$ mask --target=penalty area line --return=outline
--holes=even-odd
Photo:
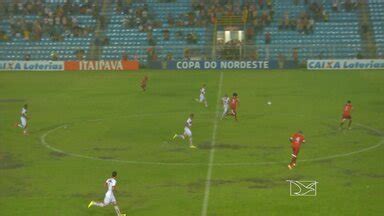
[[[223,80],[223,73],[221,70],[220,75],[218,93],[216,104],[216,111],[213,126],[212,138],[211,143],[211,147],[209,155],[208,167],[205,186],[204,196],[202,208],[201,216],[205,216],[207,215],[209,200],[210,188],[211,184],[212,172],[214,161],[215,149],[217,128],[218,126],[218,121],[220,113],[220,101],[222,88]]]

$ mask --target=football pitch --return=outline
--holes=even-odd
[[[384,71],[312,71],[302,70],[278,71],[163,71],[141,70],[137,72],[0,72],[0,215],[69,215],[116,215],[111,206],[86,208],[90,200],[103,200],[106,190],[103,184],[113,171],[118,171],[116,197],[122,213],[134,216],[224,216],[285,215],[380,215],[384,212]],[[231,95],[237,91],[240,101],[237,123],[231,116],[221,120],[222,105],[218,101],[225,94]],[[290,171],[287,167],[292,152],[288,137],[299,130],[303,131],[307,141],[301,147],[296,168]],[[192,129],[194,143],[198,149],[190,149],[186,140],[172,139],[173,134],[182,132],[189,113],[195,113]],[[339,130],[339,123],[344,103],[350,99],[354,107],[352,130]],[[316,182],[316,196],[290,196],[299,190],[287,180]],[[26,102],[29,107],[29,136],[23,136],[22,131],[13,124],[19,120],[20,110]],[[202,83],[207,85],[208,108],[196,102]],[[144,75],[149,75],[148,89],[144,93],[140,88],[140,81]]]

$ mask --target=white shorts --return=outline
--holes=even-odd
[[[228,105],[224,105],[223,107],[224,111],[224,113],[227,113],[229,109],[229,106]]]
[[[190,128],[186,127],[184,129],[184,135],[186,135],[190,137],[192,136],[192,132],[191,132]]]
[[[116,200],[113,193],[108,192],[105,194],[104,203],[105,205],[114,204],[116,203]]]
[[[201,94],[200,93],[200,97],[199,101],[201,102],[205,101],[205,95]]]
[[[22,116],[21,118],[20,116],[20,121],[23,128],[26,128],[27,124],[27,119],[26,118]]]

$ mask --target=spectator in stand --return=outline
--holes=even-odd
[[[51,60],[53,61],[57,61],[59,57],[57,52],[56,51],[52,51],[51,54]]]
[[[273,19],[275,12],[273,8],[272,7],[269,11],[269,15],[271,19],[272,21]]]
[[[292,56],[294,64],[297,66],[299,65],[299,59],[298,52],[298,48],[294,48],[293,51]]]
[[[169,13],[167,17],[168,25],[171,27],[173,27],[175,23],[174,19],[171,13]]]
[[[1,30],[0,31],[0,41],[8,41],[9,39],[9,38],[5,31]]]
[[[333,0],[332,5],[332,9],[334,12],[338,12],[339,2],[339,0]]]
[[[128,56],[126,52],[124,51],[122,54],[122,59],[123,61],[127,61],[128,60]]]
[[[248,28],[247,26],[246,35],[248,41],[249,41],[253,40],[254,34],[254,28],[250,26]]]
[[[266,60],[269,60],[269,52],[270,54],[269,47],[270,42],[271,44],[272,37],[270,32],[267,32],[265,35],[265,41],[266,47],[265,52],[266,52],[265,54]]]
[[[318,56],[317,58],[321,60],[324,59],[324,51],[321,51]]]
[[[347,11],[351,11],[353,6],[352,1],[350,0],[345,0],[344,2],[345,10]]]
[[[257,32],[262,29],[260,23],[259,24],[259,19],[257,18],[255,18],[252,23],[254,30],[254,32]]]
[[[186,39],[188,44],[197,44],[197,37],[195,33],[191,32],[192,33],[188,33]]]
[[[254,52],[251,53],[251,60],[258,61],[259,60],[259,56],[257,48],[256,50],[255,48]]]
[[[282,19],[281,18],[278,22],[278,28],[279,30],[283,30],[284,28],[284,20]]]
[[[289,26],[291,30],[295,30],[297,27],[297,23],[299,22],[295,19],[291,19],[290,22]]]
[[[266,32],[265,37],[265,44],[270,44],[271,42],[272,36],[271,38],[271,33],[270,32]]]
[[[166,61],[172,61],[173,60],[173,56],[172,52],[168,52],[166,56]]]
[[[263,9],[264,4],[264,0],[258,0],[258,4],[260,9]]]
[[[308,21],[308,28],[307,26],[308,33],[313,33],[314,31],[314,19],[311,17]]]
[[[180,30],[175,33],[175,37],[178,41],[179,40],[183,39],[183,35],[184,37],[182,30],[181,32]]]
[[[259,18],[258,17],[258,11],[256,7],[252,7],[250,11],[250,17],[248,17],[252,20]]]
[[[278,65],[279,69],[283,69],[285,64],[285,57],[283,53],[279,53],[277,58],[278,60]]]
[[[290,21],[288,12],[285,12],[284,14],[283,29],[285,29],[289,27]]]
[[[356,56],[357,59],[364,59],[364,57],[362,53],[360,52],[358,52]]]
[[[329,14],[324,10],[323,9],[322,16],[324,22],[328,22],[329,20]]]
[[[109,38],[107,36],[103,36],[103,40],[102,45],[104,46],[108,46],[109,44]]]
[[[76,55],[77,60],[83,60],[84,59],[85,51],[81,49],[77,50],[75,53],[75,57]]]
[[[167,41],[170,39],[170,34],[168,29],[164,29],[163,32],[163,38],[166,42]]]
[[[190,60],[191,56],[190,51],[187,47],[185,50],[184,48],[184,60]]]
[[[265,10],[263,13],[262,11],[262,14],[260,18],[261,19],[261,23],[263,26],[268,25],[271,21],[271,19]]]
[[[249,15],[248,8],[244,6],[242,12],[242,22],[245,23],[247,22],[248,18],[248,13]]]
[[[24,61],[30,61],[31,57],[32,56],[28,53],[25,53],[24,56]]]
[[[153,37],[152,32],[147,32],[147,36],[148,44],[151,46],[156,46],[156,42],[154,38]]]

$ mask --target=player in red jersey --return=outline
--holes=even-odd
[[[238,120],[237,117],[237,110],[239,102],[238,95],[237,93],[233,93],[233,95],[231,99],[230,100],[230,106],[231,110],[230,115],[234,116],[236,121]]]
[[[306,142],[302,131],[298,131],[298,132],[292,135],[289,139],[290,143],[291,141],[291,146],[293,151],[291,161],[289,165],[288,163],[288,168],[291,169],[292,169],[296,166],[296,162],[297,158],[301,145],[301,144]]]
[[[347,120],[349,121],[348,125],[348,129],[352,129],[351,128],[352,121],[351,112],[353,108],[350,100],[348,100],[343,109],[343,113],[340,124],[340,129],[344,128],[343,127],[344,122]]]
[[[143,91],[146,91],[147,84],[148,80],[149,79],[147,75],[145,75],[143,79],[141,81],[141,87]]]

